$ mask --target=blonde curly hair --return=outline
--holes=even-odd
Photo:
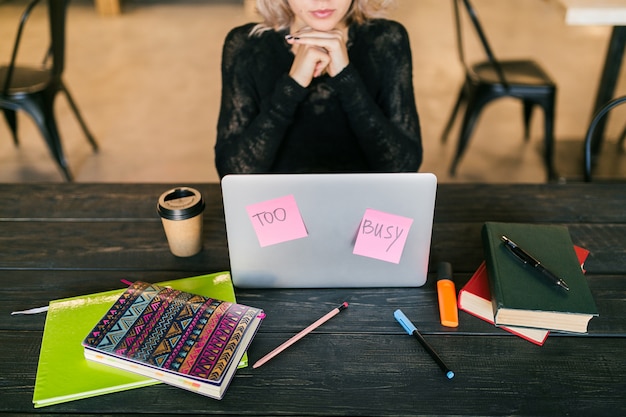
[[[255,26],[252,31],[251,35],[259,34],[268,30],[274,30],[278,31],[289,28],[294,21],[295,16],[289,5],[288,0],[256,0],[256,6],[257,12],[262,16],[263,22]],[[383,17],[388,8],[395,4],[396,0],[352,0],[352,3],[346,15],[345,20],[348,25],[354,23],[360,24],[370,19]]]

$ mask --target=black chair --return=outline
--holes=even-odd
[[[41,67],[31,67],[17,65],[16,60],[24,27],[33,9],[42,0],[33,0],[27,7],[22,15],[19,25],[9,66],[0,66],[0,106],[12,132],[14,143],[18,145],[16,112],[21,109],[30,115],[36,124],[44,138],[52,154],[67,180],[72,181],[72,175],[65,158],[54,114],[54,100],[58,92],[63,92],[94,151],[98,151],[98,145],[87,127],[62,79],[64,67],[65,43],[65,28],[68,0],[47,0],[50,32],[50,44],[42,48],[45,53],[44,61]]]
[[[584,157],[583,162],[584,178],[586,182],[592,182],[592,166],[595,161],[592,161],[592,144],[594,133],[601,120],[602,120],[609,111],[626,101],[626,95],[612,100],[599,109],[594,116],[585,136],[584,147]],[[619,149],[621,149],[624,134],[623,132],[618,142]]]
[[[534,61],[526,59],[522,60],[497,60],[488,42],[475,10],[469,0],[453,0],[459,58],[465,70],[465,79],[453,110],[442,135],[442,141],[445,142],[458,112],[463,104],[466,108],[461,125],[456,153],[450,168],[450,174],[455,175],[458,163],[466,148],[480,113],[485,105],[494,100],[505,97],[518,98],[523,104],[524,137],[527,142],[529,135],[529,126],[533,109],[536,105],[543,109],[545,117],[545,163],[548,179],[554,179],[556,175],[553,164],[554,142],[554,122],[556,86],[547,73]],[[460,9],[465,10],[488,60],[472,64],[467,63],[464,42],[464,34]]]
[[[618,141],[618,148],[619,150],[623,150],[623,147],[626,140],[626,126],[620,135]]]

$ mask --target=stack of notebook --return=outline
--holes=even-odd
[[[573,245],[567,228],[563,226],[488,222],[484,225],[482,235],[484,246],[485,260],[465,286],[460,290],[458,302],[460,309],[538,345],[542,345],[551,331],[574,333],[587,333],[589,321],[598,313],[584,273],[583,265],[589,251]],[[541,262],[540,266],[516,254],[503,241],[503,236],[507,237],[533,259]],[[562,280],[563,286],[556,285],[553,279],[545,275],[551,273]]]
[[[163,282],[158,285],[136,282],[124,289],[52,301],[47,314],[34,391],[33,402],[36,408],[99,395],[151,385],[163,382],[218,399],[222,397],[237,368],[248,364],[245,352],[263,318],[261,310],[236,303],[233,285],[228,272]]]

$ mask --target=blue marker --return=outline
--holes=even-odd
[[[447,366],[439,356],[427,342],[415,326],[405,315],[400,309],[399,309],[394,312],[394,317],[400,324],[409,335],[413,335],[417,338],[419,342],[423,347],[430,355],[443,371],[448,379],[452,379],[455,375],[453,371],[448,368]]]

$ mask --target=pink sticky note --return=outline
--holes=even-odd
[[[367,208],[360,224],[353,253],[359,255],[399,264],[402,255],[413,219]]]
[[[253,204],[246,207],[246,209],[255,231],[261,247],[267,246],[308,236],[308,234],[293,194],[288,196]]]

